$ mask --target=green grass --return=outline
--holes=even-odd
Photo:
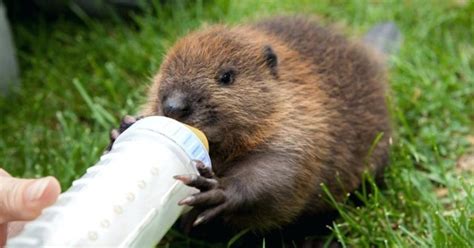
[[[322,16],[326,21],[341,23],[353,34],[361,34],[379,21],[394,20],[403,32],[404,40],[399,56],[393,60],[390,76],[390,107],[392,111],[395,133],[392,149],[391,166],[386,176],[386,187],[366,194],[363,190],[357,193],[366,206],[356,207],[349,202],[336,205],[342,216],[332,226],[332,237],[336,237],[344,246],[353,247],[385,246],[390,247],[474,247],[474,177],[472,172],[456,169],[456,159],[473,151],[467,138],[474,135],[474,3],[469,1],[316,1],[262,1],[197,1],[191,4],[174,4],[170,7],[155,7],[157,11],[148,11],[128,22],[117,20],[95,20],[82,15],[79,21],[60,20],[48,23],[42,19],[13,25],[21,67],[23,87],[16,96],[0,100],[0,165],[17,176],[30,177],[53,175],[59,179],[64,189],[98,159],[108,141],[108,131],[118,123],[120,117],[127,113],[134,113],[144,99],[147,84],[159,67],[163,55],[178,37],[204,24],[219,22],[236,23],[274,14],[291,13],[303,13]],[[170,246],[186,247],[191,241],[177,234],[172,234]]]

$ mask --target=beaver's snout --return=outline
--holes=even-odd
[[[162,102],[163,114],[168,117],[181,121],[185,120],[192,114],[193,110],[192,106],[188,97],[184,93],[178,92],[174,92],[165,97]]]

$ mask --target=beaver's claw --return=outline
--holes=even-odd
[[[105,153],[111,150],[112,147],[115,141],[118,137],[118,136],[132,125],[143,117],[135,117],[128,115],[127,115],[122,118],[119,128],[116,129],[112,129],[110,133],[110,142],[105,151]]]
[[[211,169],[207,168],[199,161],[196,166],[200,174],[201,175],[178,175],[174,177],[190,187],[194,187],[200,190],[200,192],[187,197],[182,200],[177,204],[182,205],[186,205],[194,207],[192,211],[186,216],[185,230],[189,231],[191,226],[188,224],[192,224],[194,226],[207,222],[222,213],[227,206],[227,197],[223,188],[220,187],[219,180],[215,176]]]

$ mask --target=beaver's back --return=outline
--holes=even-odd
[[[367,47],[349,39],[334,31],[306,18],[296,17],[275,17],[254,24],[254,28],[279,39],[291,49],[298,52],[302,59],[309,62],[317,79],[318,87],[326,93],[331,100],[329,112],[335,113],[331,129],[327,131],[336,142],[331,144],[334,158],[328,158],[329,171],[333,169],[331,164],[338,166],[350,166],[360,173],[362,160],[368,156],[369,148],[376,139],[377,135],[382,135],[381,139],[371,155],[372,159],[367,160],[376,171],[380,171],[386,164],[388,156],[388,141],[390,134],[390,128],[387,108],[385,101],[385,75],[384,66]],[[337,157],[347,157],[349,161],[344,162],[338,161]],[[301,113],[309,118],[319,113]],[[351,161],[353,164],[344,164]],[[352,155],[346,154],[348,150]]]

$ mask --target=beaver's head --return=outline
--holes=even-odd
[[[206,135],[212,145],[219,146],[224,142],[228,145],[242,145],[237,142],[252,139],[256,132],[261,132],[261,126],[275,110],[275,97],[272,93],[274,88],[278,86],[277,55],[268,43],[255,41],[251,33],[246,33],[238,29],[231,29],[223,26],[219,26],[200,32],[193,33],[180,40],[168,53],[155,80],[155,87],[151,97],[155,99],[156,113],[169,117],[201,129]]]

